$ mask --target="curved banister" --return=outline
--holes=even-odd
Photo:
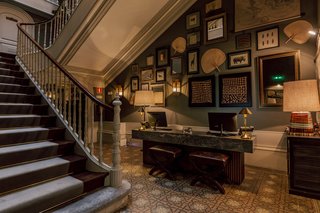
[[[56,66],[75,84],[91,99],[98,105],[104,108],[108,108],[111,109],[114,108],[110,106],[103,103],[94,96],[84,87],[63,67],[54,59],[50,55],[50,54],[45,51],[27,32],[20,26],[25,25],[29,25],[26,23],[22,23],[18,24],[18,29],[36,45],[49,59],[52,63]]]

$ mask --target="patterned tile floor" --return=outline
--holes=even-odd
[[[244,181],[240,186],[236,185],[224,185],[226,192],[225,196],[204,185],[189,186],[189,184],[193,176],[184,174],[178,174],[176,182],[169,180],[160,175],[156,177],[147,175],[151,167],[143,167],[141,147],[133,146],[121,147],[123,175],[132,185],[132,190],[129,199],[129,204],[126,208],[119,211],[119,213],[196,213],[200,212],[213,213],[234,213],[238,212],[255,213],[293,213],[297,212],[306,213],[320,213],[320,201],[299,196],[288,194],[288,185],[286,173],[251,167],[246,167],[246,176]],[[105,147],[106,152],[110,152],[110,148]],[[110,158],[105,158],[106,162],[110,162]],[[111,156],[108,153],[104,156]]]

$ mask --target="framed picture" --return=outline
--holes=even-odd
[[[219,42],[227,40],[227,27],[226,23],[227,23],[226,17],[226,13],[223,13],[218,15],[210,17],[205,19],[204,30],[204,43],[207,44]]]
[[[187,15],[186,18],[186,28],[187,30],[201,26],[200,25],[200,12],[198,11]]]
[[[162,48],[157,48],[156,51],[156,66],[159,67],[168,66],[169,64],[169,50],[171,50],[167,47],[160,47]]]
[[[154,72],[153,68],[145,68],[141,70],[141,82],[150,81],[154,79]]]
[[[146,66],[153,66],[154,64],[154,56],[152,55],[150,55],[146,57]]]
[[[207,77],[203,77],[189,78],[188,86],[189,90],[189,106],[192,107],[214,107],[215,105],[215,77],[213,76],[209,76]]]
[[[257,50],[261,50],[269,48],[278,47],[279,45],[279,28],[277,27],[269,29],[266,30],[258,31],[256,36],[257,38]]]
[[[228,69],[238,68],[251,66],[251,50],[248,50],[244,51],[240,51],[236,52],[228,53]]]
[[[201,38],[200,31],[195,31],[197,32],[192,32],[187,34],[187,47],[189,47],[200,46],[201,42]]]
[[[139,90],[139,77],[137,76],[133,76],[135,77],[131,77],[130,86],[131,84],[131,92],[135,92],[135,91]]]
[[[131,68],[132,75],[139,75],[139,65],[137,64],[133,64],[132,63]]]
[[[189,75],[194,74],[198,74],[199,72],[199,50],[197,49],[193,50],[189,50],[187,53],[187,74]]]
[[[234,14],[235,32],[241,31],[275,23],[294,18],[300,17],[301,12],[300,9],[300,0],[280,1],[276,1],[254,0],[256,1],[248,0],[234,0],[234,7],[235,9]]]
[[[172,75],[177,74],[181,74],[182,72],[182,57],[175,57],[171,58],[171,73]]]
[[[251,33],[244,33],[246,34],[242,34],[238,35],[235,37],[236,41],[236,49],[242,49],[251,48]]]
[[[205,3],[204,7],[204,11],[205,17],[213,15],[215,12],[220,11],[221,11],[223,2],[222,0],[206,0]]]
[[[162,69],[160,70],[156,70],[156,82],[162,82],[166,81],[166,69]]]
[[[299,79],[299,65],[300,51],[293,51],[291,52],[286,52],[282,53],[263,56],[258,57],[259,69],[259,79],[260,107],[281,107],[283,102],[283,83],[287,81],[293,81]]]
[[[141,90],[149,90],[149,83],[141,83]]]
[[[165,106],[166,93],[165,88],[165,84],[152,84],[151,83],[150,88],[154,93],[154,98],[155,106]]]
[[[251,107],[252,105],[252,97],[251,76],[251,72],[246,72],[244,73],[229,74],[223,75],[219,75],[219,106],[222,107]]]

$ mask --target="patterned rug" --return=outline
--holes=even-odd
[[[280,213],[284,212],[293,213],[295,212],[312,213],[320,212],[320,201],[290,194],[288,192],[288,182],[286,173],[277,171],[273,171],[254,167],[246,167],[246,174],[244,182],[240,186],[224,184],[226,193],[223,195],[205,185],[199,184],[195,186],[189,186],[194,175],[188,174],[178,174],[176,182],[165,178],[162,174],[154,177],[148,174],[150,167],[143,166],[141,146],[133,144],[131,146],[121,147],[121,155],[123,174],[123,178],[128,180],[132,185],[132,190],[129,199],[129,204],[126,208],[119,211],[119,213],[167,213],[171,212],[176,213],[195,213],[200,212],[213,213],[234,213],[238,212],[259,213]],[[109,156],[104,159],[108,162],[112,161],[110,160],[111,152],[110,147],[105,147],[105,156]]]

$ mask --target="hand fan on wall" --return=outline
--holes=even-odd
[[[302,44],[306,42],[307,42],[310,37],[309,31],[312,31],[313,29],[312,25],[307,21],[303,20],[299,20],[289,24],[283,29],[284,33],[290,38],[284,43],[288,43],[291,40],[295,42],[295,43]]]
[[[186,47],[186,39],[182,37],[176,37],[178,38],[174,39],[171,45],[175,52],[174,53],[178,52],[179,53],[183,53],[185,51]]]
[[[225,62],[226,58],[225,54],[222,50],[215,48],[214,48],[206,51],[203,55],[201,59],[201,64],[203,72],[208,74],[209,73],[213,72],[216,68],[219,72],[219,66]]]

